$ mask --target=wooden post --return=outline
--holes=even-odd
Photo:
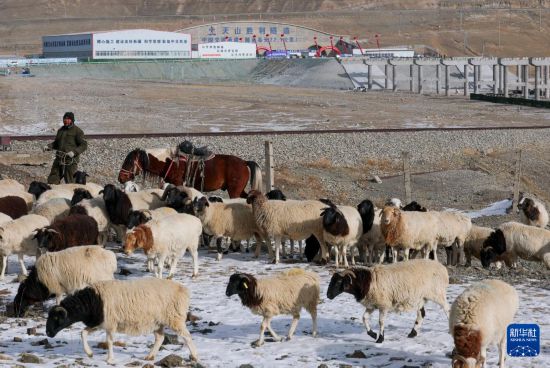
[[[406,203],[410,203],[412,200],[411,184],[410,167],[409,152],[402,151],[403,167],[404,177],[405,195]]]
[[[521,149],[516,151],[516,166],[515,171],[514,190],[513,197],[512,210],[513,212],[517,211],[517,207],[519,202],[520,187],[521,181],[521,177],[522,163],[521,165],[522,157],[522,151]]]
[[[273,153],[273,147],[271,141],[265,141],[265,162],[266,184],[266,193],[274,189],[274,176]]]

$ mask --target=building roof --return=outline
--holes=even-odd
[[[146,29],[119,29],[117,30],[110,30],[92,31],[88,32],[68,33],[59,34],[47,35],[42,36],[44,37],[48,37],[69,36],[83,35],[96,34],[110,33],[119,32],[126,32],[130,31],[141,32],[152,32],[173,33],[182,33],[180,32],[162,31],[158,30]]]

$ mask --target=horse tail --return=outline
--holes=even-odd
[[[246,163],[250,170],[250,185],[252,190],[257,190],[262,192],[263,191],[263,187],[262,174],[260,166],[254,161],[246,161]]]

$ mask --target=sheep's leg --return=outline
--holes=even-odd
[[[371,329],[369,321],[370,319],[370,315],[373,311],[374,310],[366,309],[363,315],[363,322],[369,336],[375,339],[376,339],[377,336],[375,332]]]
[[[279,255],[280,249],[282,245],[282,239],[279,237],[275,237],[274,241],[275,245],[275,256],[274,263],[277,264],[278,264],[280,260]]]
[[[304,240],[300,240],[299,242],[298,240],[299,248],[299,259],[301,260],[303,256],[303,242],[305,242]],[[550,268],[550,265],[547,267]]]
[[[161,255],[158,259],[157,270],[156,276],[157,278],[162,279],[163,272],[164,266],[165,261],[166,257],[165,255]]]
[[[272,317],[269,317],[267,320],[267,328],[270,333],[272,336],[274,340],[278,342],[283,340],[284,339],[280,336],[272,329],[271,322]]]
[[[222,247],[223,237],[218,237],[216,240],[217,256],[216,260],[221,262],[223,251]]]
[[[398,258],[398,250],[396,248],[392,248],[391,250],[392,254],[392,263],[396,263]]]
[[[258,340],[257,340],[252,343],[252,347],[258,347],[263,345],[264,343],[264,335],[266,328],[268,324],[267,322],[267,318],[264,317],[264,318],[261,323],[260,330],[260,336]]]
[[[339,251],[338,246],[334,246],[333,249],[334,249],[335,259],[335,267],[338,268],[339,268],[339,262],[340,260],[339,255]]]
[[[286,250],[286,243],[287,239],[281,239],[281,252],[282,258],[286,258],[287,255]]]
[[[310,308],[309,312],[311,316],[312,320],[312,335],[313,337],[317,337],[317,305],[315,304]]]
[[[404,261],[408,261],[409,260],[409,256],[410,250],[409,248],[405,248],[404,251]]]
[[[287,338],[287,340],[291,340],[295,332],[300,316],[300,314],[298,313],[294,315],[293,314],[293,319],[290,326]]]
[[[161,326],[155,332],[154,330],[155,341],[151,350],[148,355],[143,359],[145,360],[154,360],[156,355],[158,352],[162,343],[164,340],[164,328],[165,327]]]
[[[417,311],[417,317],[415,321],[415,323],[411,331],[408,336],[410,338],[416,337],[418,334],[418,332],[421,327],[423,320],[425,316],[425,309],[423,304]]]
[[[91,328],[85,327],[81,332],[81,338],[83,346],[83,348],[87,356],[91,358],[92,356],[93,358],[93,352],[89,346],[87,338],[89,333],[93,331],[93,329]]]
[[[349,267],[347,256],[347,249],[348,251],[347,245],[343,245],[342,251],[342,255],[344,264],[344,267],[347,268]]]
[[[384,310],[379,310],[379,331],[378,338],[376,341],[376,343],[382,343],[384,340],[384,322],[387,312]]]
[[[177,265],[178,257],[174,256],[170,258],[170,267],[167,279],[172,279],[174,274],[176,270]]]
[[[293,258],[294,253],[295,241],[296,240],[290,240],[290,258]]]
[[[482,368],[485,368],[486,364],[486,347],[482,347],[480,353],[481,358],[480,359],[482,362]]]
[[[506,350],[506,339],[504,336],[499,343],[498,345],[499,353],[499,368],[505,368]]]
[[[23,254],[19,254],[18,257],[19,262],[21,267],[21,271],[22,275],[27,276],[28,276],[28,272],[25,266],[24,261],[24,256]]]
[[[107,331],[106,335],[107,339],[108,354],[107,359],[107,363],[113,365],[115,364],[113,349],[113,334],[111,331]]]
[[[7,256],[2,256],[2,268],[0,278],[0,280],[3,280],[5,278],[5,274],[7,266],[8,258]]]
[[[198,253],[198,249],[194,249],[190,251],[193,263],[193,272],[192,277],[194,278],[198,276],[199,266]]]
[[[179,321],[178,325],[174,326],[170,326],[175,332],[183,338],[190,352],[190,356],[191,360],[196,361],[198,360],[197,350],[195,345],[189,332],[185,324],[185,319]]]
[[[154,272],[154,259],[149,257],[148,257],[147,262],[147,272]]]

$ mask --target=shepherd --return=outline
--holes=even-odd
[[[80,156],[87,148],[87,143],[83,131],[74,124],[75,120],[73,112],[66,112],[63,117],[63,126],[57,132],[55,140],[44,147],[44,151],[56,150],[55,158],[49,175],[47,179],[47,184],[60,184],[61,179],[65,179],[65,183],[75,183],[74,175],[77,169]]]

